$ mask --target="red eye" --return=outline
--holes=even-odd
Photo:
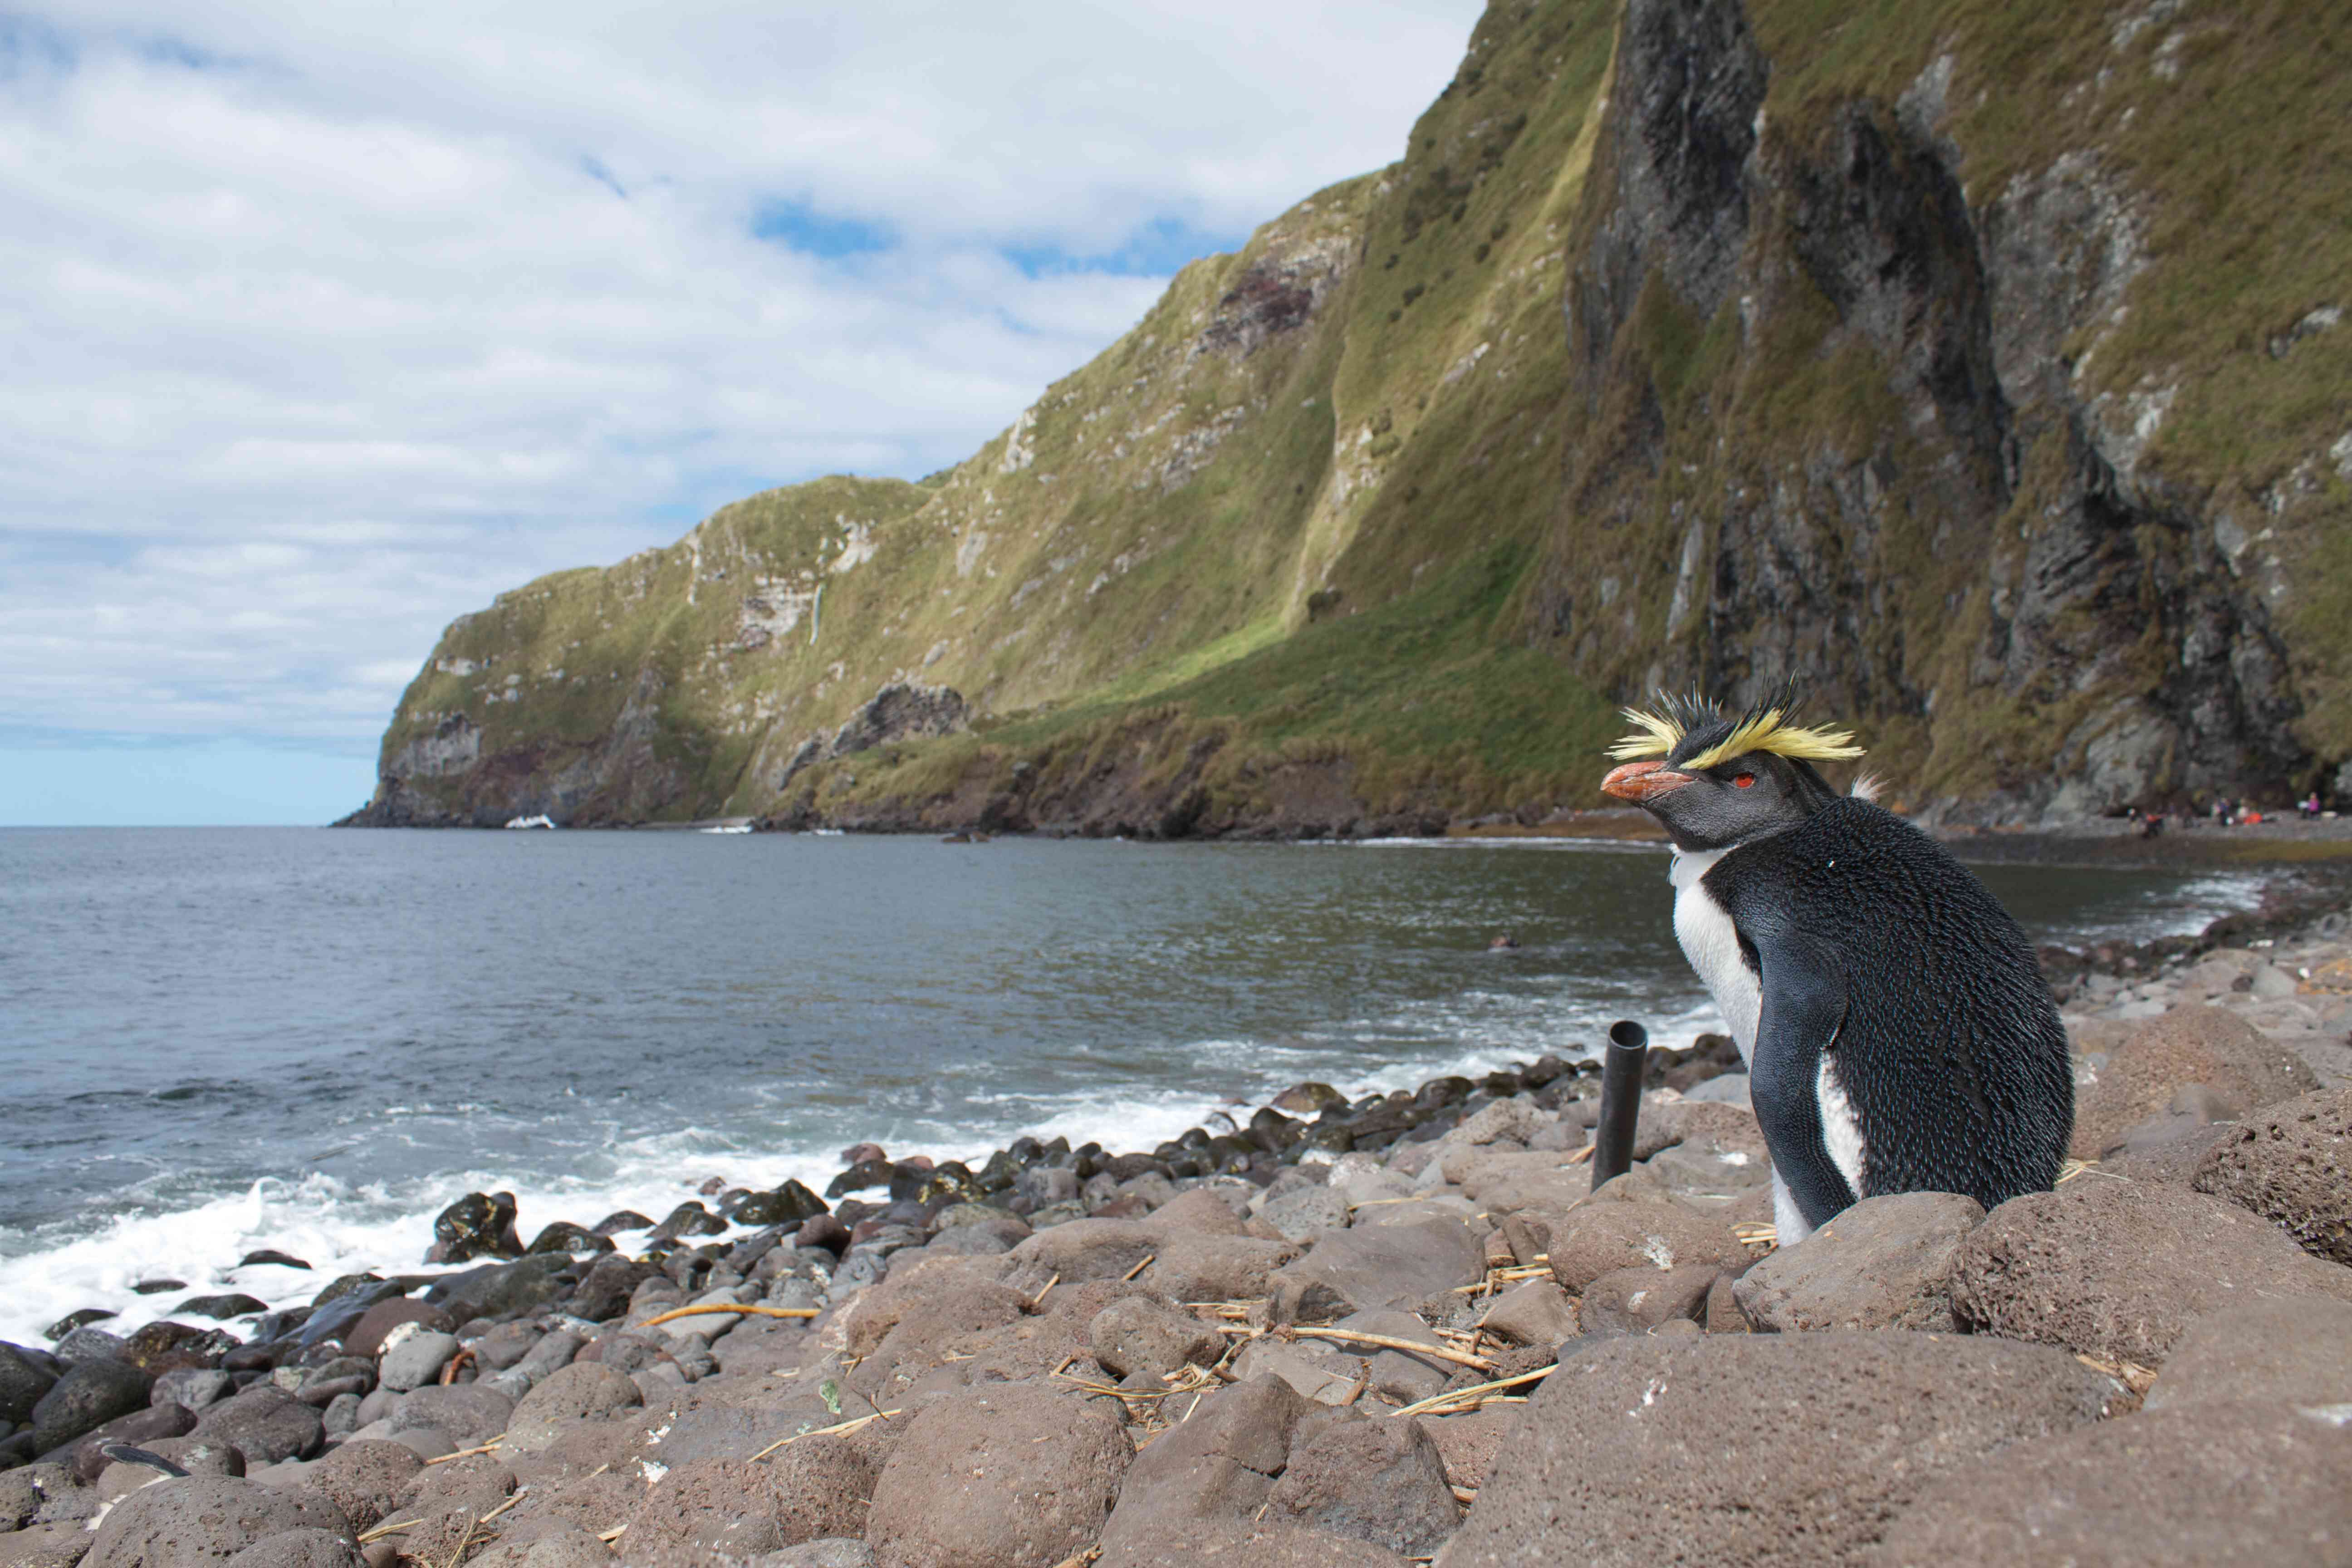
[[[1755,775],[1751,773],[1743,772],[1735,775],[1732,781],[1735,787],[1744,789],[1752,787],[1756,781]]]

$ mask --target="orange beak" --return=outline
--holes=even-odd
[[[1692,776],[1671,770],[1661,760],[1649,760],[1625,763],[1614,768],[1606,775],[1601,786],[1605,794],[1645,807],[1660,797],[1693,782]]]

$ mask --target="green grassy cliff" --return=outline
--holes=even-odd
[[[2341,328],[2352,119],[2341,112],[2352,25],[2327,7],[1967,5],[1554,1],[1489,5],[1459,71],[1391,167],[1317,194],[1224,256],[1189,266],[1138,326],[963,464],[920,484],[832,478],[736,502],[667,549],[532,583],[451,626],[398,708],[365,822],[490,823],[539,810],[576,824],[740,816],[877,827],[986,826],[1152,834],[1388,831],[1591,804],[1613,704],[1664,681],[1737,693],[1798,671],[1868,735],[1909,804],[2000,818],[2078,812],[2205,788],[2278,791],[2322,779],[2352,756],[2352,331]]]

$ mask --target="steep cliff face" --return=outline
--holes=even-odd
[[[2203,789],[2284,791],[2352,763],[2352,331],[2340,331],[2352,119],[2331,112],[2352,24],[2326,7],[1959,4],[1823,8],[1800,0],[1495,3],[1398,165],[1317,195],[1228,256],[1189,267],[1142,323],[961,466],[922,485],[834,479],[728,507],[670,549],[529,585],[450,627],[387,732],[372,822],[488,822],[538,810],[574,823],[744,813],[873,826],[980,825],[1150,833],[1385,831],[1586,802],[1612,701],[1687,683],[1738,696],[1794,672],[1861,728],[1909,805],[1996,820],[2073,814]]]
[[[2341,21],[2260,6],[2032,12],[1966,5],[1859,15],[1825,36],[1791,5],[1718,0],[1633,0],[1617,62],[1617,100],[1576,233],[1565,314],[1581,411],[1569,489],[1539,567],[1528,625],[1614,693],[1683,683],[1744,692],[1796,672],[1881,739],[1879,753],[1914,803],[1993,819],[2081,814],[2201,790],[2284,792],[2348,750],[2342,704],[2343,491],[2321,479],[2352,385],[2312,397],[2314,374],[2341,375],[2342,344],[2300,366],[2276,345],[2341,286],[2290,251],[2301,240],[2342,259],[2304,208],[2329,193],[2268,179],[2230,194],[2227,237],[2178,208],[2213,193],[2208,163],[2310,162],[2288,105],[2311,89],[2304,50],[2341,58]],[[2175,314],[2175,334],[2126,330],[2138,312]]]

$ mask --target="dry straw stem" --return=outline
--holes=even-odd
[[[1101,1547],[1096,1544],[1055,1564],[1053,1568],[1084,1568],[1097,1560],[1101,1552]]]
[[[1122,1280],[1132,1281],[1156,1260],[1156,1253],[1149,1255],[1122,1276]]]
[[[355,1539],[360,1544],[366,1545],[393,1535],[402,1534],[422,1523],[421,1518],[403,1521],[386,1521],[357,1535]]]
[[[806,1432],[795,1434],[777,1441],[751,1457],[747,1463],[757,1463],[781,1448],[806,1438],[833,1435],[843,1435],[858,1430],[877,1420],[887,1418],[901,1414],[899,1410],[877,1410],[871,1414]]]
[[[1045,1296],[1059,1283],[1060,1274],[1056,1270],[1032,1300],[1031,1305],[1033,1311],[1041,1307]]]
[[[447,1463],[466,1458],[493,1452],[501,1443],[504,1437],[501,1434],[478,1446],[462,1449],[425,1461],[427,1466]]]
[[[2144,1396],[2158,1376],[2155,1370],[2128,1361],[2107,1361],[2078,1353],[2075,1359],[2088,1367],[2116,1379],[2122,1384],[2135,1395]]]
[[[1745,1246],[1778,1247],[1777,1225],[1766,1222],[1736,1222],[1731,1227],[1737,1238]]]
[[[672,1310],[647,1320],[637,1327],[649,1327],[692,1315],[721,1313],[764,1316],[783,1319],[812,1319],[818,1315],[819,1309],[797,1307],[786,1308],[760,1305],[711,1303],[687,1306]]]
[[[1361,1343],[1451,1362],[1480,1371],[1495,1371],[1495,1363],[1488,1359],[1441,1345],[1433,1345],[1399,1337],[1331,1328],[1293,1327],[1285,1331],[1291,1336],[1325,1339],[1349,1343]]]
[[[1484,1396],[1545,1378],[1559,1368],[1556,1363],[1536,1371],[1442,1394],[1394,1411],[1392,1415],[1406,1416],[1432,1413],[1465,1401],[1484,1402]]]

